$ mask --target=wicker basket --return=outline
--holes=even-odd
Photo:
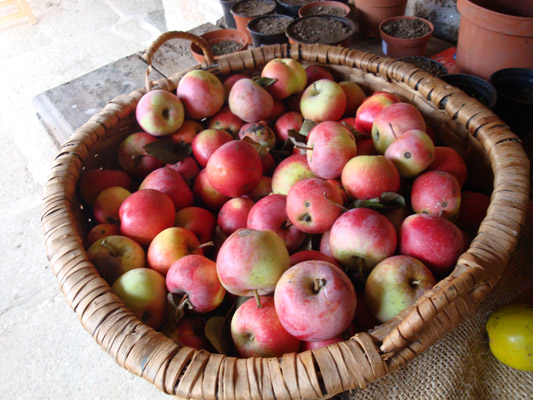
[[[88,259],[83,245],[88,228],[77,189],[79,179],[84,170],[99,167],[114,167],[115,152],[121,140],[128,134],[138,130],[134,115],[135,106],[147,89],[141,89],[114,99],[72,135],[59,152],[45,186],[42,219],[48,256],[63,292],[85,328],[95,339],[121,366],[153,383],[161,390],[181,398],[206,399],[311,399],[326,398],[347,390],[360,388],[411,361],[470,314],[498,281],[517,242],[529,198],[529,162],[517,137],[489,110],[459,90],[408,64],[346,48],[321,45],[276,45],[254,49],[219,58],[214,65],[209,47],[196,37],[182,32],[170,32],[161,36],[147,51],[145,58],[149,64],[154,53],[163,43],[172,38],[188,38],[204,49],[207,62],[201,66],[222,77],[232,73],[258,71],[270,60],[277,57],[295,58],[303,64],[325,63],[338,78],[351,79],[371,91],[384,90],[396,93],[419,108],[443,145],[451,146],[461,153],[469,166],[469,186],[492,194],[488,213],[470,247],[460,258],[453,272],[395,318],[368,332],[360,332],[347,341],[310,351],[287,354],[280,358],[255,358],[241,359],[180,346],[162,334],[141,323],[110,290]],[[173,90],[186,71],[155,82],[154,87]],[[148,77],[150,66],[147,72],[147,88],[153,84]]]

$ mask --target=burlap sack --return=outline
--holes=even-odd
[[[533,201],[529,206],[526,222],[516,248],[500,281],[474,313],[455,329],[418,357],[400,370],[389,374],[368,386],[367,390],[358,390],[335,397],[344,400],[405,399],[465,399],[488,400],[533,399],[533,372],[525,372],[512,369],[501,363],[490,353],[485,324],[491,312],[501,306],[513,303],[526,303],[533,304]]]

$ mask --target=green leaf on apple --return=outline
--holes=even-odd
[[[175,143],[167,138],[163,138],[147,144],[143,147],[148,154],[155,157],[166,164],[175,164],[183,160],[192,153],[192,148],[190,144],[182,141]]]
[[[357,199],[347,208],[368,208],[376,210],[380,210],[391,209],[400,207],[404,207],[406,205],[405,198],[401,195],[397,193],[393,192],[383,192],[379,198],[375,198],[366,200],[361,199]]]
[[[276,78],[260,77],[256,77],[252,79],[256,82],[256,83],[262,87],[267,87],[273,85],[277,80]]]

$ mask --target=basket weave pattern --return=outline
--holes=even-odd
[[[458,149],[469,161],[469,174],[493,175],[491,201],[488,213],[470,247],[460,258],[453,272],[395,318],[369,332],[358,333],[348,341],[297,354],[286,354],[280,358],[256,358],[240,359],[181,346],[137,320],[114,294],[89,261],[84,246],[84,237],[87,233],[76,185],[84,169],[102,165],[102,161],[114,158],[115,150],[123,137],[137,128],[133,112],[145,88],[117,97],[73,134],[70,140],[63,145],[55,161],[44,189],[42,219],[48,256],[62,291],[83,325],[103,349],[113,356],[118,364],[153,383],[162,391],[183,398],[204,399],[312,399],[325,398],[347,390],[361,388],[412,360],[458,324],[471,313],[497,282],[516,244],[529,198],[529,162],[517,138],[498,117],[475,100],[427,73],[402,62],[340,47],[292,44],[263,47],[218,58],[216,64],[202,65],[219,76],[240,72],[258,71],[272,58],[294,58],[303,63],[325,63],[338,75],[355,81],[372,90],[387,90],[398,94],[418,107],[433,126],[438,126],[438,138]],[[174,90],[185,71],[152,83],[155,88]],[[169,34],[155,42],[151,51],[155,51],[165,41],[178,35]]]

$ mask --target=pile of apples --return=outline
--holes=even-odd
[[[238,73],[222,79],[205,70],[193,70],[182,77],[175,93],[159,89],[146,92],[135,109],[139,131],[126,136],[117,150],[118,169],[88,169],[80,179],[79,192],[94,225],[87,236],[88,257],[114,292],[140,320],[184,345],[241,356],[278,356],[341,341],[394,317],[451,270],[484,217],[489,203],[488,195],[463,189],[468,169],[457,150],[436,144],[432,131],[417,108],[396,95],[382,90],[368,94],[353,81],[336,81],[333,70],[318,64],[305,67],[294,59],[276,59],[267,63],[256,77]]]

